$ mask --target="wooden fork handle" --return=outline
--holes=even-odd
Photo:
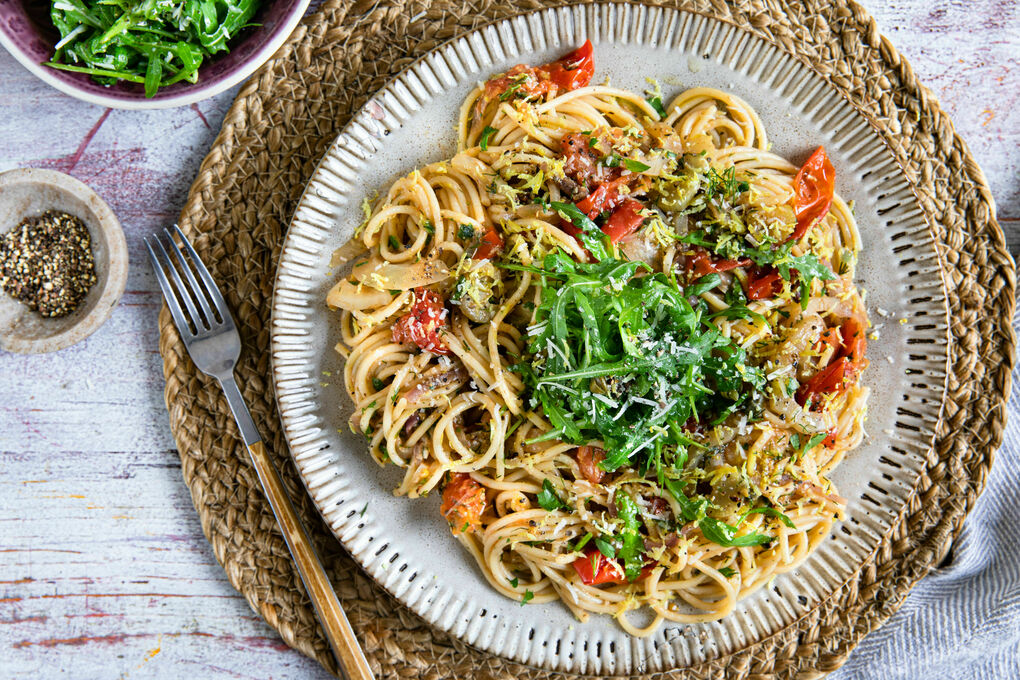
[[[328,641],[339,663],[340,677],[350,680],[373,680],[374,677],[364,654],[308,535],[298,516],[276,468],[269,457],[262,441],[255,441],[247,446],[250,456],[287,544]]]

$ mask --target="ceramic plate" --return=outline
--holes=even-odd
[[[940,415],[946,375],[947,315],[942,278],[932,236],[911,190],[888,149],[863,116],[824,79],[785,52],[730,25],[697,15],[642,6],[605,4],[540,11],[492,24],[440,47],[406,70],[366,104],[328,151],[310,181],[291,224],[278,270],[272,320],[273,373],[280,412],[292,454],[312,498],[334,533],[369,574],[413,611],[476,648],[538,667],[589,674],[633,674],[677,668],[744,648],[794,622],[845,582],[876,547],[902,511],[931,450],[931,441]],[[331,252],[349,239],[362,218],[360,203],[412,169],[454,155],[456,108],[477,83],[522,61],[533,65],[560,57],[589,37],[595,45],[596,81],[610,76],[613,85],[642,92],[647,76],[660,80],[666,101],[681,90],[701,85],[720,88],[744,98],[760,113],[776,153],[797,161],[823,143],[837,169],[837,191],[854,203],[864,245],[858,271],[873,322],[881,325],[879,339],[868,343],[871,365],[864,377],[872,389],[866,441],[831,475],[841,494],[849,499],[848,517],[803,566],[739,603],[735,612],[721,622],[693,625],[666,624],[647,639],[630,638],[610,617],[594,616],[582,625],[559,603],[523,606],[492,592],[472,558],[452,537],[438,510],[439,494],[416,501],[392,496],[402,472],[376,466],[362,441],[346,428],[351,405],[342,384],[343,363],[333,348],[339,337],[335,314],[328,311],[323,298],[340,273],[328,269]]]

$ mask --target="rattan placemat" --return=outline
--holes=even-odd
[[[935,231],[947,283],[951,318],[950,374],[943,422],[925,472],[897,525],[853,580],[789,628],[740,652],[670,675],[679,678],[815,678],[840,666],[863,635],[880,625],[900,605],[911,586],[941,560],[984,484],[1003,431],[1014,345],[1010,322],[1014,301],[1014,268],[995,218],[993,201],[979,166],[934,99],[860,6],[846,0],[737,0],[668,0],[654,3],[707,14],[750,30],[809,63],[843,91],[875,124],[902,164]],[[286,46],[243,87],[194,183],[179,222],[226,291],[246,345],[237,373],[255,418],[315,539],[378,678],[544,678],[558,676],[477,652],[429,626],[375,585],[344,552],[317,514],[289,460],[272,393],[268,350],[270,305],[276,265],[291,213],[314,166],[354,111],[399,70],[445,40],[497,18],[567,2],[538,2],[387,0],[354,2],[329,0],[300,26]],[[168,409],[188,484],[205,533],[231,582],[287,643],[333,670],[333,664],[291,561],[219,390],[193,367],[165,309],[159,317]]]

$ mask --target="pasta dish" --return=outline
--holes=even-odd
[[[349,271],[328,293],[327,304],[339,313],[346,386],[355,406],[349,425],[364,437],[376,462],[398,466],[406,472],[395,493],[413,498],[438,492],[442,516],[496,591],[525,605],[559,600],[584,622],[591,612],[613,615],[630,635],[649,635],[664,621],[696,623],[723,618],[741,599],[802,562],[826,537],[847,506],[827,475],[862,440],[868,390],[861,382],[869,321],[853,275],[861,242],[850,206],[834,193],[835,171],[822,147],[797,166],[772,153],[762,120],[746,102],[721,90],[700,87],[683,92],[667,103],[654,80],[642,94],[591,83],[595,69],[590,42],[557,61],[539,66],[519,65],[480,84],[460,107],[456,156],[410,172],[364,208],[366,215],[353,240],[334,255],[334,267],[348,261]]]

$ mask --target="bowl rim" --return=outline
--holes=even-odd
[[[97,192],[76,178],[55,170],[36,168],[19,168],[0,173],[0,188],[26,183],[47,184],[88,204],[97,218],[96,228],[104,235],[108,253],[107,273],[99,298],[91,310],[74,324],[61,331],[49,336],[31,339],[12,338],[0,333],[0,350],[25,354],[47,353],[62,350],[86,339],[102,326],[109,319],[124,293],[130,264],[125,235],[120,222],[110,207]],[[115,261],[123,262],[123,266],[114,270],[108,263]]]
[[[177,94],[162,99],[148,99],[141,95],[136,98],[126,99],[108,97],[84,90],[75,85],[57,77],[54,70],[35,61],[18,46],[4,30],[0,30],[0,43],[15,59],[36,76],[54,88],[79,100],[106,107],[125,110],[149,110],[173,108],[192,104],[212,97],[236,85],[250,76],[276,53],[290,37],[307,10],[311,0],[294,0],[287,9],[284,18],[268,42],[234,70],[211,84],[203,84],[201,80]]]

